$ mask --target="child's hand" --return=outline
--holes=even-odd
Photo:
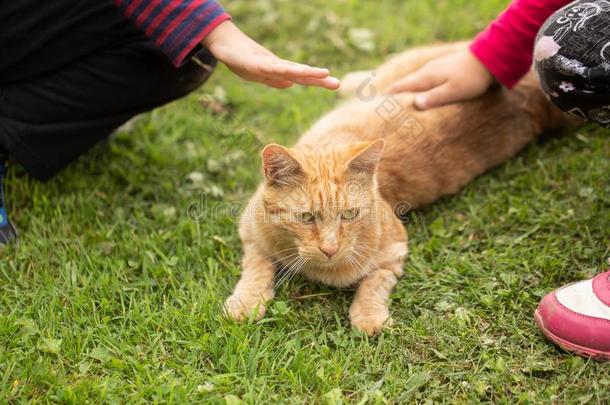
[[[428,62],[418,70],[393,84],[390,88],[389,93],[410,92],[417,92],[414,103],[416,108],[427,109],[452,103],[476,98],[483,94],[495,80],[493,76],[481,62],[468,50],[455,52]]]
[[[318,86],[333,90],[338,88],[340,84],[338,79],[330,76],[328,70],[292,62],[281,59],[265,48],[257,43],[242,32],[231,21],[225,21],[218,26],[204,39],[203,44],[217,59],[227,65],[231,71],[246,80],[259,82],[275,88],[287,88],[295,84]]]

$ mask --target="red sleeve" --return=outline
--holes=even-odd
[[[165,53],[175,66],[179,66],[199,45],[208,33],[222,22],[231,18],[216,1],[210,0],[114,0],[115,4],[123,14],[161,49]]]
[[[570,0],[514,0],[503,13],[482,32],[477,35],[470,46],[470,50],[488,69],[500,83],[511,89],[528,71],[532,65],[534,43],[537,33],[546,20],[556,11],[572,1]]]

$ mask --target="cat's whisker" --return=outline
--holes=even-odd
[[[272,254],[267,257],[270,258],[280,253],[281,253],[292,250],[298,250],[298,248],[296,247],[292,247],[284,249],[278,251],[274,251]]]
[[[379,250],[374,249],[367,246],[362,243],[356,243],[356,247],[357,246],[364,251],[368,253],[371,253],[375,254],[383,256],[381,257],[385,257],[389,258],[393,256],[392,255],[386,252]]]
[[[267,255],[267,259],[272,259],[278,256],[283,253],[286,255],[290,256],[296,253],[298,253],[298,248],[294,247],[295,248],[289,248],[274,252],[268,256]],[[283,256],[279,258],[281,259],[277,259],[274,261],[280,260],[285,257],[287,256]]]
[[[297,256],[289,261],[288,265],[281,266],[277,267],[273,280],[274,285],[278,285],[288,270],[295,264],[299,261],[300,257]]]
[[[272,262],[272,265],[276,266],[279,263],[288,259],[291,259],[299,255],[299,252],[294,252],[296,253],[289,254],[283,257],[281,257],[277,259]]]
[[[361,243],[357,243],[354,245],[354,249],[359,249],[361,252],[366,254],[370,256],[374,255],[379,256],[384,259],[390,260],[395,258],[391,255],[385,252],[378,250],[374,250]]]
[[[357,259],[358,269],[358,274],[360,277],[364,277],[365,276],[369,273],[367,267],[362,265]]]
[[[350,255],[348,258],[349,262],[356,273],[358,277],[362,277],[366,275],[366,269],[362,266],[357,258],[357,257]]]
[[[287,263],[281,267],[281,271],[276,274],[276,278],[279,274],[278,285],[280,284],[282,280],[288,272],[290,272],[292,268],[298,264],[302,259],[302,258],[299,254],[298,256],[294,258]]]
[[[290,258],[287,262],[279,265],[279,269],[283,270],[291,267],[294,263],[298,261],[301,257],[299,254],[296,254]]]
[[[377,251],[373,251],[373,250],[362,245],[357,244],[354,248],[354,252],[366,258],[368,263],[374,266],[377,270],[381,270],[381,267],[373,260],[371,260],[371,256],[378,255],[383,259],[388,261],[392,261],[399,260],[399,258],[383,252]]]
[[[297,256],[293,258],[279,270],[276,273],[274,277],[274,284],[279,285],[286,272],[290,270],[290,269],[294,264],[299,262],[300,259],[302,259],[298,254]]]
[[[362,266],[363,270],[366,274],[367,270],[367,268],[372,265],[373,266],[375,270],[381,270],[381,268],[375,263],[367,258],[367,257],[363,255],[359,256],[365,260],[365,265]]]
[[[290,271],[290,269],[285,269],[287,270],[283,270],[280,277],[276,283],[275,284],[274,288],[277,290],[279,290],[286,279]]]
[[[369,253],[365,251],[364,248],[357,245],[355,245],[352,250],[353,253],[357,255],[361,256],[367,259],[368,260],[369,258],[367,254],[365,253]]]
[[[360,274],[361,270],[355,261],[355,260],[350,254],[347,258],[348,263],[353,270],[358,274]]]
[[[303,260],[297,265],[295,265],[291,275],[290,280],[288,280],[288,282],[299,272],[309,263],[309,258],[305,257],[302,257]]]
[[[377,270],[381,270],[381,269],[374,261],[370,259],[370,255],[365,254],[368,252],[364,251],[360,251],[356,246],[353,250],[353,253],[365,260],[366,265],[373,265]]]
[[[291,273],[288,280],[287,279],[286,284],[290,283],[299,272],[306,264],[308,261],[308,259],[304,259],[299,266],[294,269]]]
[[[278,288],[284,283],[288,284],[293,275],[297,273],[303,266],[307,261],[308,260],[301,257],[300,256],[300,261],[298,261],[285,271],[285,273],[281,279],[276,285],[276,288]]]

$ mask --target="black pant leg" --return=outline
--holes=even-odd
[[[120,11],[114,5],[112,0],[53,0],[49,1],[31,0],[20,0],[16,1],[2,0],[0,6],[0,85],[21,81],[53,71],[98,51],[124,45],[127,42],[145,39],[143,34],[121,15]]]
[[[0,149],[4,149],[33,176],[43,180],[49,178],[133,116],[184,96],[207,80],[211,72],[190,61],[176,69],[161,51],[123,17],[110,0],[55,0],[47,2],[36,0],[20,0],[16,2],[0,2],[0,133]],[[197,57],[213,69],[216,62],[207,50],[201,49]]]
[[[0,89],[2,93],[0,104],[0,142],[13,158],[33,176],[42,180],[49,178],[105,137],[131,117],[181,97],[195,89],[212,74],[193,62],[189,62],[179,68],[173,67],[163,54],[150,43],[142,42],[93,54],[86,58],[53,72],[25,82],[11,84]],[[199,57],[211,66],[215,63],[207,51],[200,51]]]

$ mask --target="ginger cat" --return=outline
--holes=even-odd
[[[545,130],[562,128],[571,124],[571,120],[552,105],[539,88],[532,72],[513,90],[493,89],[480,99],[426,111],[417,111],[412,106],[412,94],[384,95],[383,91],[394,81],[415,70],[435,57],[466,47],[466,42],[413,49],[392,58],[376,71],[350,74],[343,80],[342,90],[356,96],[323,117],[291,149],[271,143],[261,152],[265,179],[251,199],[241,221],[240,234],[244,251],[242,276],[225,305],[227,315],[241,321],[251,315],[263,317],[266,302],[271,299],[277,274],[284,279],[298,273],[309,279],[337,287],[356,286],[356,292],[349,313],[351,325],[370,335],[377,333],[389,319],[388,298],[403,270],[403,262],[407,254],[407,234],[397,214],[432,202],[442,196],[455,193],[475,177],[513,156]]]

